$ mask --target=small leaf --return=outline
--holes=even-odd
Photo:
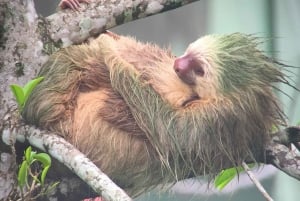
[[[45,178],[50,167],[51,166],[48,166],[44,167],[44,168],[41,175],[41,183],[43,186],[45,179]]]
[[[28,163],[29,164],[30,164],[32,159],[31,158],[32,153],[32,149],[30,145],[25,151],[25,159]]]
[[[300,126],[300,120],[295,124],[298,126]]]
[[[28,165],[26,161],[23,161],[19,169],[18,174],[18,184],[21,188],[23,187],[26,182],[27,184],[27,179],[28,171],[27,173],[28,169]]]
[[[231,168],[224,170],[220,171],[222,172],[218,174],[214,182],[214,185],[217,189],[222,190],[229,182],[233,180],[236,175],[240,172],[244,170],[243,169],[242,167],[234,167],[236,168]]]
[[[34,156],[34,160],[35,159],[42,163],[43,167],[43,169],[41,175],[41,183],[43,186],[45,179],[45,178],[49,169],[51,165],[51,159],[49,155],[45,153],[39,153]]]
[[[220,190],[222,190],[236,175],[237,174],[235,170],[234,172],[230,169],[226,169],[228,170],[223,170],[216,178],[214,182],[215,187]]]
[[[35,157],[32,157],[42,163],[43,167],[46,167],[51,165],[51,159],[49,155],[45,153],[40,153],[33,156]]]
[[[23,90],[21,86],[15,84],[11,84],[13,85],[10,85],[11,90],[13,93],[15,97],[18,104],[19,108],[22,108],[23,107],[25,98]]]
[[[277,126],[276,125],[272,125],[272,130],[271,128],[272,133],[274,133],[278,131],[279,130]]]
[[[28,98],[32,91],[44,78],[45,77],[39,77],[30,81],[23,87],[24,99],[24,104],[25,104]]]

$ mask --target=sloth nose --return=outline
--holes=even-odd
[[[180,78],[185,79],[189,77],[198,76],[204,76],[204,70],[201,64],[191,55],[185,55],[176,59],[175,60],[174,65],[173,67],[175,71]]]
[[[175,60],[173,68],[180,79],[187,84],[191,85],[195,85],[195,73],[193,73],[194,69],[194,64],[193,60],[190,56],[186,55],[175,59]]]
[[[175,60],[174,65],[173,67],[175,71],[179,77],[186,77],[187,75],[190,71],[190,63],[188,58],[186,57],[188,56],[182,56],[184,57],[180,57],[176,59]]]

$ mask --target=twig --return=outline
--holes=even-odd
[[[243,161],[242,166],[249,177],[255,185],[259,191],[260,191],[267,201],[273,201],[273,200],[270,195],[269,195],[261,184],[257,179],[253,173],[251,171],[248,165],[244,162]]]

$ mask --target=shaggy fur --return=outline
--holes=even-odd
[[[273,126],[278,126],[284,122],[283,114],[272,91],[273,84],[277,82],[285,82],[280,66],[257,49],[258,40],[251,36],[237,33],[229,35],[212,35],[201,38],[190,45],[185,52],[195,58],[204,71],[204,76],[191,76],[195,84],[189,85],[179,78],[173,68],[175,57],[168,52],[154,45],[141,43],[131,38],[121,36],[117,38],[104,34],[89,44],[74,46],[62,50],[52,55],[39,74],[45,77],[43,82],[33,91],[23,111],[23,116],[27,123],[58,132],[86,155],[118,184],[132,195],[136,195],[156,185],[171,183],[191,176],[204,175],[214,175],[224,168],[240,165],[244,161],[264,160],[264,145]]]

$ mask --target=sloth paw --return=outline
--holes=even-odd
[[[80,3],[88,3],[91,1],[89,0],[61,0],[60,4],[59,2],[59,6],[61,9],[65,9],[69,8],[73,10],[79,10],[80,6]]]

